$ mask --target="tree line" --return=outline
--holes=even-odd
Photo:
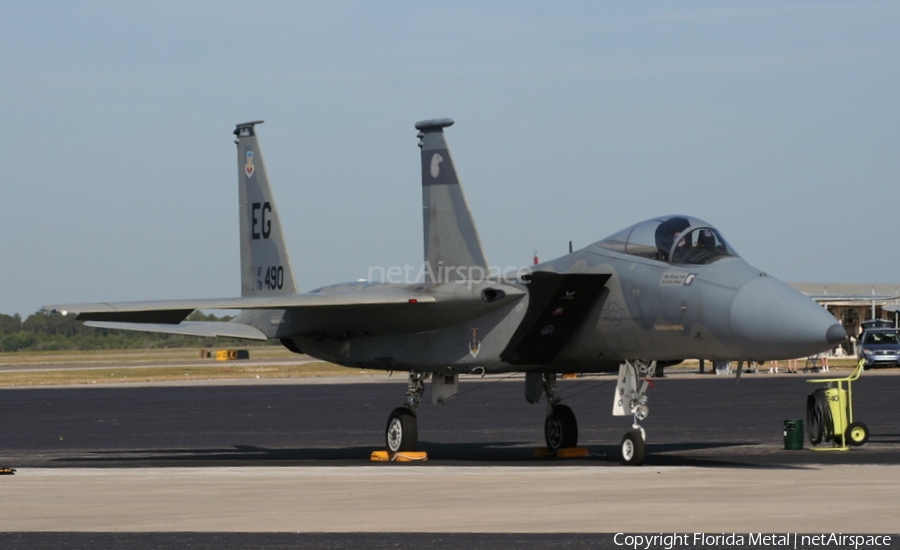
[[[234,345],[246,346],[252,344],[244,340],[207,338],[203,337],[116,330],[87,327],[72,316],[64,316],[43,311],[38,311],[23,321],[19,314],[10,315],[0,314],[0,351],[6,352],[25,351],[91,350],[118,349],[138,349],[223,346]],[[215,321],[224,322],[230,320],[229,316],[217,317],[213,314],[205,314],[200,311],[195,311],[186,319],[190,321]]]

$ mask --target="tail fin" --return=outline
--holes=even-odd
[[[241,296],[256,296],[290,294],[296,293],[296,286],[277,211],[268,180],[266,169],[255,132],[255,125],[264,121],[255,121],[237,125],[235,130],[238,159],[241,273]]]
[[[471,271],[465,268],[478,267],[487,270],[487,261],[470,211],[442,130],[455,122],[450,119],[419,121],[415,126],[419,131],[422,167],[425,269],[427,282],[444,282],[469,278]]]

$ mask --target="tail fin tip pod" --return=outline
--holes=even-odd
[[[430,130],[441,130],[446,127],[452,126],[455,122],[453,119],[447,118],[442,118],[440,119],[433,119],[420,121],[415,124],[415,128],[421,131]]]
[[[426,282],[445,282],[472,278],[472,267],[481,268],[481,277],[487,269],[487,262],[477,230],[445,139],[443,129],[454,124],[453,119],[444,118],[421,121],[415,124],[418,134],[421,157],[423,202],[424,252]]]
[[[234,132],[238,158],[240,237],[241,274],[241,296],[256,296],[290,294],[296,293],[296,285],[273,195],[269,183],[267,173],[255,131],[255,126],[264,122],[262,120],[237,124]]]

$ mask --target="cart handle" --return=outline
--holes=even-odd
[[[811,383],[822,383],[845,382],[851,382],[857,380],[860,376],[862,372],[865,361],[864,359],[860,359],[857,365],[854,370],[849,376],[844,378],[824,379],[810,379],[805,381]]]

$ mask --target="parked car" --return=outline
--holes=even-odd
[[[865,360],[864,368],[870,368],[874,366],[900,366],[900,330],[891,328],[873,328],[867,330],[862,334],[858,348],[858,357]]]
[[[874,328],[894,328],[894,322],[890,320],[886,319],[871,319],[860,322],[861,330],[864,331]]]

